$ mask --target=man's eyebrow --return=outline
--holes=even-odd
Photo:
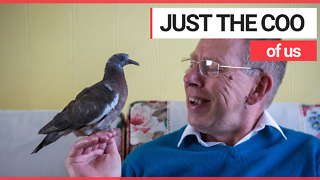
[[[203,60],[212,60],[216,62],[220,63],[224,62],[222,60],[222,58],[214,56],[208,57],[210,56],[206,56],[201,59]],[[192,53],[191,55],[190,53],[190,58],[194,60],[198,60],[198,56],[196,54]]]
[[[202,59],[208,60],[210,60],[220,63],[224,62],[222,60],[222,58],[214,56],[210,56],[212,57],[205,57]]]

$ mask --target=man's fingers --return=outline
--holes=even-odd
[[[105,150],[106,146],[106,142],[102,143],[99,143],[97,147],[97,149]]]
[[[92,152],[92,146],[91,146],[84,148],[82,155],[83,154],[90,154],[88,153]]]
[[[111,138],[115,136],[116,134],[116,132],[114,131],[99,131],[91,135],[94,136],[101,138],[107,137]]]
[[[97,148],[98,150],[99,144],[98,144],[92,147],[92,151],[95,151]]]
[[[105,151],[105,153],[108,153],[106,154],[110,153],[112,155],[117,154],[119,153],[117,147],[116,143],[114,138],[112,137],[107,143],[107,147]]]
[[[90,162],[90,161],[98,156],[105,154],[104,153],[104,151],[100,149],[96,149],[98,150],[93,151],[88,154],[83,154],[80,156],[70,156],[66,159],[65,163],[66,165],[78,163],[86,163]]]
[[[117,134],[113,131],[109,132],[103,131],[99,131],[86,138],[83,138],[75,142],[75,143],[71,148],[69,152],[68,156],[78,156],[82,154],[87,154],[97,149],[101,149],[104,150],[106,146],[106,142],[107,143]]]
[[[93,136],[95,136],[99,138],[99,142],[97,148],[98,149],[100,149],[105,150],[105,149],[107,145],[111,138],[112,139],[117,133],[114,131],[100,131],[93,134]],[[95,146],[94,150],[96,148]]]
[[[84,153],[87,153],[89,147],[92,146],[93,146],[98,143],[99,139],[98,137],[88,136],[90,137],[83,138],[75,142],[75,143],[71,148],[69,153],[68,156],[76,156],[80,155]]]
[[[108,153],[112,154],[117,153],[118,155],[118,151],[116,143],[114,139],[114,135],[115,137],[117,133],[114,131],[101,131],[94,134],[100,138],[99,141],[104,142],[105,142],[104,144],[100,144],[99,147],[101,149],[105,149],[105,150],[106,155]],[[107,147],[107,148],[104,147],[108,146]]]

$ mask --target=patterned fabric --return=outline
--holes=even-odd
[[[306,126],[306,131],[310,133],[311,134],[315,135],[316,137],[320,138],[320,105],[302,105],[303,114]]]
[[[127,155],[137,147],[143,144],[166,134],[167,134],[168,123],[167,112],[167,101],[138,101],[131,104],[130,106],[127,123]]]

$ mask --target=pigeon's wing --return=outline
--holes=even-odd
[[[112,111],[118,103],[119,101],[119,93],[112,89],[109,85],[105,85],[104,83],[100,83],[102,84],[98,84],[95,88],[91,88],[89,92],[75,100],[75,102],[68,114],[70,121],[74,122],[79,125],[81,126],[95,123],[99,121],[103,118],[110,113],[111,109]]]
[[[90,93],[89,92],[91,88],[92,87],[88,87],[84,89],[76,96],[75,100],[76,99],[80,99],[82,96],[88,94],[86,93]],[[92,86],[93,87],[96,85]]]
[[[46,134],[63,130],[74,130],[82,127],[86,125],[91,124],[98,122],[102,119],[107,115],[114,109],[117,104],[119,100],[119,93],[111,88],[110,86],[103,83],[99,83],[89,88],[85,89],[77,95],[76,99],[72,101],[65,107],[63,111],[59,113],[46,125],[38,132],[41,134]]]

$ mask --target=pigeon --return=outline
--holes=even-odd
[[[34,150],[31,154],[36,153],[42,148],[58,140],[59,138],[72,132],[77,136],[88,136],[97,131],[104,130],[110,130],[109,126],[120,114],[126,102],[128,94],[128,91],[123,68],[125,65],[132,64],[139,66],[139,63],[130,59],[128,54],[122,53],[118,53],[111,57],[106,64],[103,79],[90,87],[85,88],[77,95],[75,99],[68,103],[68,104],[61,112],[57,113],[52,120],[39,130],[38,134],[46,134],[46,136],[43,140]]]

